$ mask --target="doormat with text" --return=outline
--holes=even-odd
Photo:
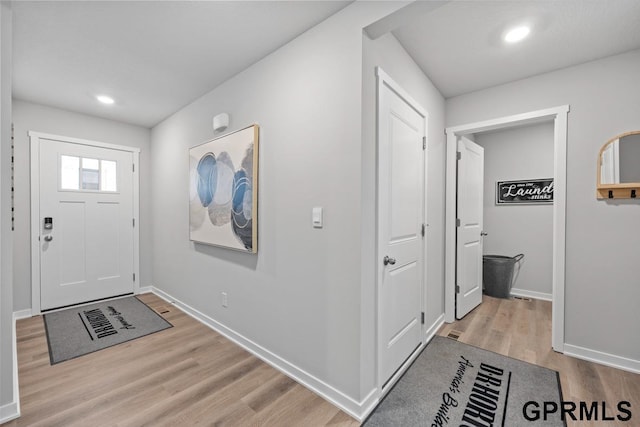
[[[51,365],[55,364],[163,330],[172,327],[170,323],[137,298],[132,296],[124,298],[96,303],[79,307],[74,307],[56,312],[43,314]]]
[[[566,426],[560,415],[561,394],[558,373],[552,370],[507,357],[444,337],[436,336],[432,340],[364,423],[365,427],[390,426],[528,426]],[[542,418],[543,408],[552,408],[555,404],[556,412],[548,411]]]

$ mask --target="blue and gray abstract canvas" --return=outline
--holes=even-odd
[[[216,151],[213,142],[192,149],[190,161],[191,188],[190,195],[190,225],[192,240],[253,252],[253,234],[254,190],[253,186],[254,160],[254,141],[244,146],[244,152],[231,153],[227,150]],[[199,147],[209,149],[205,153],[197,153]],[[229,234],[235,238],[235,242],[228,242]]]

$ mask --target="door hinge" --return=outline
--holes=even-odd
[[[423,145],[423,150],[426,150],[426,136],[423,136],[423,141],[422,139]]]
[[[425,237],[425,229],[426,227],[424,223],[423,222],[421,229],[421,233],[422,237]]]
[[[456,285],[455,288],[456,293],[460,293],[460,286],[458,285]]]
[[[135,227],[135,218],[133,218],[132,221],[132,226]]]
[[[456,227],[460,227],[461,225],[461,221],[458,217],[456,220]]]
[[[134,272],[133,274],[133,279],[134,283],[136,279],[136,275]]]
[[[424,324],[425,322],[425,313],[423,312],[421,312],[421,324]]]
[[[135,164],[132,164],[132,172],[135,172]]]
[[[461,160],[462,154],[462,153],[458,151],[457,154],[457,160]]]

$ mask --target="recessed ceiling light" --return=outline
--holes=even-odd
[[[507,43],[514,43],[518,42],[522,40],[528,36],[530,32],[530,28],[527,26],[519,26],[510,30],[505,34],[504,39]]]
[[[95,97],[101,103],[109,105],[114,104],[114,99],[108,96],[104,95],[99,95]]]

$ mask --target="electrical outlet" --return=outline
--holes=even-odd
[[[226,292],[222,292],[221,294],[221,298],[222,306],[226,308],[227,306],[228,308],[228,297]]]

